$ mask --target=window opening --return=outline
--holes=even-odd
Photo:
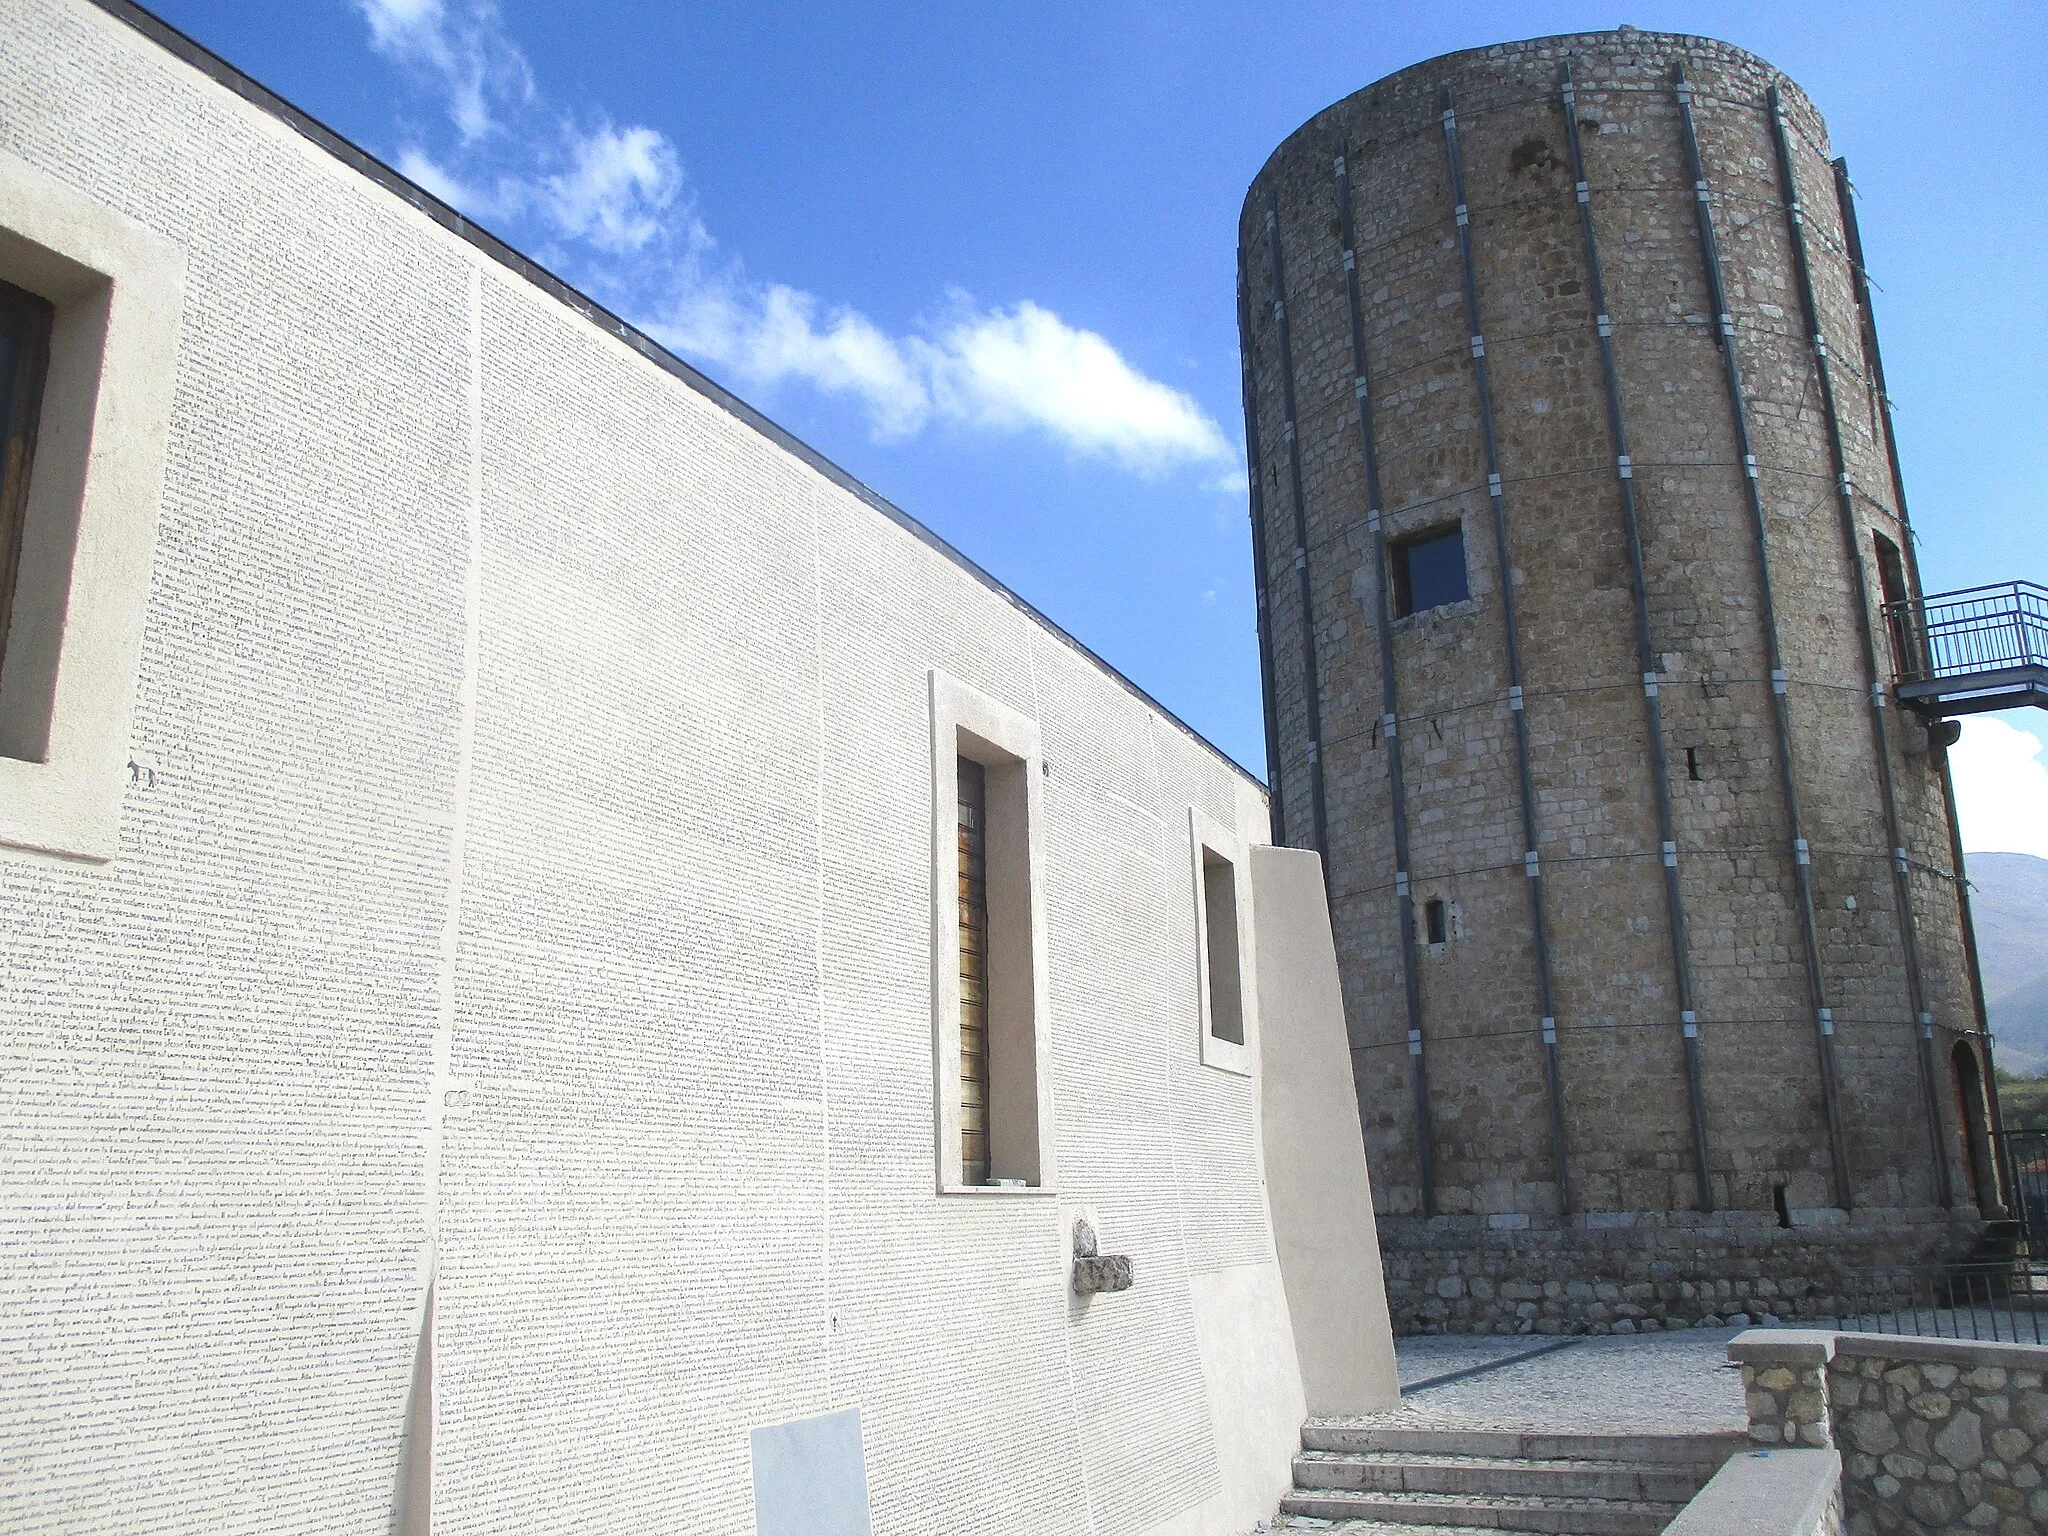
[[[981,764],[962,756],[958,760],[958,834],[960,1002],[960,1112],[962,1181],[969,1184],[987,1183],[990,1171],[988,1115],[990,1092],[988,1020],[989,981],[986,818],[986,772]]]
[[[1448,936],[1447,911],[1445,902],[1440,899],[1431,899],[1425,905],[1425,925],[1427,941],[1430,945],[1441,945],[1447,942]]]
[[[935,1170],[939,1193],[997,1189],[1043,1189],[1052,1185],[1051,1111],[1040,832],[1042,756],[1036,722],[935,669],[929,675],[932,711],[930,908]]]
[[[1395,543],[1391,551],[1396,619],[1462,601],[1469,596],[1462,525],[1455,525]]]
[[[1957,1042],[1951,1056],[1965,1156],[1963,1161],[1970,1197],[1986,1215],[1993,1214],[1998,1202],[1998,1182],[1992,1155],[1992,1147],[1984,1084],[1976,1053],[1967,1042]],[[2003,1209],[1995,1213],[2003,1217]]]
[[[47,368],[54,308],[47,300],[0,280],[0,434],[0,567],[0,666],[4,663],[19,572],[28,489]]]
[[[1205,913],[1211,1036],[1238,1046],[1245,1042],[1238,934],[1238,915],[1234,865],[1205,847],[1202,862],[1203,896]]]
[[[1880,532],[1873,535],[1887,635],[1893,659],[1895,675],[1912,676],[1922,671],[1913,623],[1904,610],[1896,605],[1905,604],[1911,595],[1899,546]]]
[[[1699,758],[1699,749],[1695,746],[1689,746],[1685,749],[1686,755],[1688,776],[1691,781],[1702,781],[1703,777],[1701,770]]]
[[[1773,1186],[1773,1202],[1777,1217],[1777,1223],[1780,1228],[1790,1229],[1793,1225],[1788,1202],[1787,1185],[1781,1181]]]

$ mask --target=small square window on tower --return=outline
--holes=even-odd
[[[1466,600],[1469,595],[1462,524],[1454,524],[1395,542],[1390,551],[1395,604],[1393,613],[1396,619]]]

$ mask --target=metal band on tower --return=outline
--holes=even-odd
[[[1952,1180],[1941,1126],[1932,1037],[1933,1016],[1926,1000],[1911,884],[1894,783],[1884,675],[1879,666],[1868,580],[1858,536],[1854,489],[1839,415],[1831,361],[1814,286],[1793,154],[1780,92],[1772,85],[1767,97],[1787,232],[1827,430],[1840,524],[1851,582],[1875,758],[1904,963],[1938,1187],[1943,1204],[1952,1203]]]
[[[1422,1209],[1427,1216],[1436,1214],[1434,1159],[1410,872],[1405,785],[1399,730],[1398,694],[1387,587],[1387,557],[1381,521],[1382,497],[1373,419],[1371,375],[1367,357],[1355,256],[1356,242],[1347,157],[1341,148],[1334,158],[1341,261],[1345,275],[1353,370],[1368,511],[1367,518],[1375,586],[1374,618],[1379,652],[1396,873],[1395,897],[1411,1058],[1411,1089],[1414,1105]]]
[[[1642,539],[1631,456],[1622,403],[1611,316],[1609,312],[1570,66],[1560,65],[1560,88],[1604,384],[1628,563],[1637,658],[1641,673],[1669,937],[1678,1005],[1699,1208],[1710,1213],[1715,1207],[1708,1166],[1707,1119],[1698,1029],[1665,735],[1659,694],[1658,663],[1651,636]]]
[[[1537,824],[1512,563],[1491,388],[1477,291],[1475,267],[1452,90],[1445,86],[1442,95],[1442,123],[1449,166],[1473,369],[1479,409],[1503,618],[1522,827],[1540,1007],[1540,1027],[1554,1165],[1560,1213],[1572,1208],[1548,932],[1545,919]]]
[[[1296,397],[1275,196],[1269,203],[1266,217],[1273,292],[1273,309],[1283,388],[1283,432],[1288,454],[1295,538],[1294,563],[1298,576],[1302,656],[1302,682],[1307,729],[1306,754],[1308,763],[1314,849],[1328,858],[1327,825],[1321,746],[1320,689],[1308,548],[1307,521],[1297,424]]]
[[[1700,154],[1692,107],[1692,90],[1680,65],[1673,76],[1688,176],[1692,183],[1701,259],[1714,316],[1751,527],[1759,590],[1760,619],[1769,676],[1775,754],[1787,818],[1807,989],[1814,1016],[1823,1106],[1837,1195],[1844,1209],[1852,1205],[1853,1193],[1840,1112],[1832,1011],[1828,1006],[1820,954],[1811,877],[1811,851],[1802,828],[1792,752],[1787,683],[1772,588],[1766,517],[1736,342],[1736,329],[1724,286],[1713,221],[1710,190]]]
[[[1256,615],[1266,746],[1271,838],[1276,845],[1286,844],[1283,781],[1270,616],[1268,551],[1261,479],[1262,462],[1260,456],[1255,387],[1249,351],[1243,352],[1241,376],[1245,425],[1249,513],[1251,526]],[[1241,280],[1238,289],[1238,316],[1241,336],[1250,336],[1248,303]]]
[[[1875,328],[1858,218],[1846,160],[1838,157],[1832,164],[1852,287],[1858,306],[1862,346],[1868,363],[1870,388],[1878,407],[1894,495],[1894,511],[1904,538],[1900,540],[1911,593],[1923,593],[1917,557],[1917,539],[1913,536],[1893,420],[1892,404],[1886,385],[1880,346]],[[1967,883],[1962,877],[1964,865],[1951,778],[1945,764],[1941,770],[1952,867],[1976,1028],[1988,1032],[1988,1018]],[[1997,1099],[1995,1074],[1986,1074],[1986,1084],[1996,1113]]]

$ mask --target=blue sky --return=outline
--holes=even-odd
[[[1923,5],[1489,3],[900,5],[536,0],[156,0],[165,18],[637,322],[958,545],[1255,772],[1264,760],[1243,488],[1234,288],[1235,215],[1245,187],[1273,146],[1317,109],[1388,72],[1454,47],[1620,24],[1715,35],[1760,53],[1803,83],[1827,117],[1857,185],[1924,575],[1930,590],[2048,574],[2038,446],[2048,437],[2047,9],[2036,0]],[[1957,757],[1967,840],[2048,855],[2048,712],[1971,723]]]

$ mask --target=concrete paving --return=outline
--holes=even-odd
[[[1520,1338],[1445,1336],[1401,1340],[1396,1348],[1404,1399],[1398,1408],[1374,1420],[1404,1427],[1457,1427],[1597,1434],[1687,1433],[1747,1428],[1739,1373],[1726,1358],[1726,1343],[1742,1330],[1723,1328],[1624,1336],[1592,1336],[1569,1341]]]

